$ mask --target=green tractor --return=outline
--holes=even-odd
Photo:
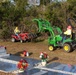
[[[39,19],[33,19],[33,21],[37,22],[37,28],[38,26],[37,31],[40,33],[44,31],[49,32],[49,39],[48,37],[49,49],[50,51],[54,51],[56,48],[61,47],[62,47],[64,51],[69,52],[71,52],[75,46],[76,44],[76,39],[74,38],[75,39],[71,38],[69,38],[63,39],[65,38],[65,34],[64,36],[62,31],[59,27],[55,26],[52,26],[47,20]],[[70,18],[68,21],[70,22]],[[71,24],[70,23],[70,25],[71,25]]]

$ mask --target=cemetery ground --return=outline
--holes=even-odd
[[[35,42],[27,42],[23,43],[17,42],[13,43],[10,41],[0,41],[0,46],[3,45],[1,46],[6,46],[7,50],[6,48],[7,52],[7,53],[12,54],[17,56],[21,56],[20,55],[21,52],[22,54],[23,50],[27,50],[30,54],[31,55],[27,58],[32,58],[40,60],[39,56],[41,52],[47,52],[47,53],[49,56],[48,63],[58,62],[61,63],[65,64],[69,65],[67,64],[76,65],[76,50],[73,51],[69,53],[66,53],[65,50],[64,52],[62,48],[58,48],[54,51],[52,51],[52,52],[48,50],[48,42],[47,41]],[[11,74],[6,74],[1,72],[0,75],[13,75]]]

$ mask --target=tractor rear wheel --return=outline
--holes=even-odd
[[[54,46],[52,45],[49,46],[49,51],[54,51]]]
[[[64,51],[69,52],[73,51],[72,50],[72,46],[68,43],[65,43],[63,46]]]

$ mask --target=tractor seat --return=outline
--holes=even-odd
[[[76,30],[74,30],[76,29],[72,30],[72,40],[75,40],[76,36]]]

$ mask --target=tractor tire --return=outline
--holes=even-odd
[[[49,47],[49,51],[54,51],[54,49],[55,49],[53,45],[50,45]]]
[[[29,42],[31,42],[31,39],[26,40]]]
[[[66,42],[63,46],[63,50],[66,52],[68,52],[68,53],[72,51],[72,47],[71,44],[67,43]]]
[[[12,38],[11,40],[12,42],[16,42],[15,38]]]

